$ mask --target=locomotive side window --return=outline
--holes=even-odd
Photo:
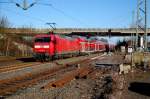
[[[50,42],[50,37],[43,37],[39,38],[37,38],[36,37],[35,42]]]

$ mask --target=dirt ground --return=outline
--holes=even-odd
[[[117,70],[117,68],[115,71],[113,66],[112,68],[105,66],[107,67],[95,67],[95,71],[94,74],[90,74],[85,78],[83,78],[75,79],[68,83],[63,86],[64,87],[51,88],[47,90],[41,89],[41,87],[51,81],[53,81],[57,79],[59,77],[55,76],[54,76],[50,79],[44,80],[33,86],[23,89],[21,89],[12,95],[4,97],[4,98],[9,99],[150,99],[150,72],[149,70],[145,72],[139,69],[135,69],[134,71],[130,72],[127,74],[122,74],[120,75]],[[121,61],[121,59],[122,58],[115,55],[112,57],[111,55],[111,59],[109,56],[103,57],[105,58],[100,58],[99,62],[102,61],[104,62],[104,60],[108,63],[106,60],[108,59],[109,61],[117,63]],[[120,60],[116,62],[115,59],[115,58],[119,58]],[[92,62],[91,65],[93,65]]]
[[[106,68],[104,67],[95,67],[95,71],[87,76],[86,78],[75,79],[65,85],[66,86],[55,88],[51,88],[47,90],[45,90],[41,89],[42,86],[46,84],[46,83],[54,80],[58,78],[59,77],[55,76],[53,78],[46,80],[42,81],[35,85],[27,88],[25,89],[21,89],[12,95],[4,97],[7,99],[107,99],[111,97],[115,97],[114,99],[118,99],[116,97],[121,97],[121,94],[118,94],[118,90],[120,90],[123,88],[124,82],[123,84],[124,78],[123,80],[116,70],[115,72],[113,67],[111,68],[106,66]],[[105,59],[111,60],[111,62],[114,57],[117,58],[119,57],[113,56],[111,59],[110,56],[105,56]],[[94,66],[92,63],[91,66]],[[115,90],[114,92],[112,91]],[[121,83],[121,87],[120,85]]]
[[[31,87],[24,90],[21,90],[11,96],[7,96],[6,99],[105,99],[110,96],[109,95],[111,92],[112,94],[112,88],[113,84],[112,75],[110,72],[102,75],[100,71],[102,71],[101,70],[96,73],[96,78],[93,79],[89,78],[75,79],[71,81],[71,82],[60,88],[52,88],[48,90],[43,90],[39,88],[47,82],[45,81],[44,81],[36,85]]]
[[[125,87],[123,91],[123,94],[121,99],[150,99],[150,71],[147,71],[145,72],[141,70],[134,70],[134,71],[127,75],[125,77],[126,82]]]

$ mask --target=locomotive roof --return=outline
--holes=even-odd
[[[39,34],[34,37],[50,37],[50,35],[48,34]]]

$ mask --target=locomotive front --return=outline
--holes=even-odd
[[[34,51],[34,56],[36,60],[44,61],[48,60],[46,61],[50,60],[53,55],[54,47],[54,45],[51,39],[51,35],[37,35],[36,37],[35,35],[34,42],[34,49],[33,47]]]

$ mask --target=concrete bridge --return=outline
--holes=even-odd
[[[53,29],[54,33],[63,34],[70,34],[85,35],[89,34],[94,35],[99,35],[103,36],[104,35],[119,36],[127,36],[131,35],[131,33],[135,35],[136,33],[136,29],[134,28],[110,28],[112,29],[108,28],[104,28],[106,29],[100,28],[56,28],[58,29],[54,30]],[[19,28],[8,28],[6,29],[1,30],[1,33],[12,34],[28,35],[34,35],[38,34],[47,33],[50,31],[53,31],[49,29],[35,29],[21,28],[23,29]],[[143,33],[144,35],[144,31],[140,30],[137,32],[142,35]],[[150,27],[148,30],[148,35],[150,35]]]
[[[97,35],[102,36],[127,36],[136,35],[136,29],[134,28],[113,28],[109,29],[111,28],[106,29],[105,27],[105,29],[99,28],[56,28],[58,29],[52,31],[55,33],[60,34],[70,35],[74,35],[89,36],[93,36]],[[4,33],[10,35],[14,35],[14,36],[18,35],[23,36],[33,36],[37,34],[42,34],[47,33],[53,30],[48,29],[37,29],[21,28],[23,29],[19,28],[20,29],[12,28],[8,28],[6,29],[0,29],[0,33]],[[144,45],[144,39],[143,34],[144,36],[144,31],[140,30],[138,30],[139,35],[138,38],[138,42],[142,48]],[[147,31],[149,36],[150,36],[150,27]]]

